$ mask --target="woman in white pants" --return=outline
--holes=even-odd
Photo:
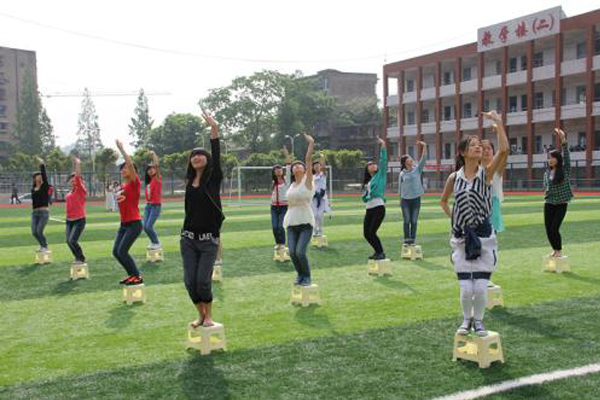
[[[315,224],[313,228],[313,236],[320,237],[318,236],[323,236],[324,214],[327,213],[331,213],[331,210],[327,194],[327,182],[325,156],[321,153],[319,160],[314,162],[312,166],[313,176],[313,186],[315,193],[312,199],[311,206],[315,220]]]

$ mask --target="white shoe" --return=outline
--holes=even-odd
[[[278,244],[277,243],[274,247],[274,251],[275,249],[276,251],[280,249],[280,245]]]
[[[217,266],[222,266],[223,262],[222,263],[222,259],[218,259],[220,260],[215,260],[215,261],[214,265]]]
[[[486,329],[484,328],[482,320],[475,320],[474,318],[473,323],[473,327],[476,335],[480,337],[484,337],[488,335],[488,333]]]
[[[457,334],[464,335],[468,335],[470,331],[472,323],[472,320],[470,319],[465,319],[461,325],[457,330]]]
[[[161,249],[161,245],[159,244],[153,244],[149,245],[148,249],[153,250],[157,250]]]
[[[47,247],[40,247],[39,253],[40,252],[47,252],[49,251]]]

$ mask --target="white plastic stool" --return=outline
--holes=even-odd
[[[85,279],[89,279],[89,273],[88,264],[86,263],[79,262],[75,262],[71,264],[70,275],[70,280]]]
[[[379,276],[388,275],[392,276],[392,264],[390,259],[385,259],[381,260],[368,260],[367,271],[369,275],[375,275]]]
[[[39,264],[39,265],[52,263],[52,253],[49,249],[48,251],[40,251],[36,252],[35,259],[35,264]]]
[[[222,265],[218,264],[220,265],[214,265],[213,269],[212,280],[214,282],[220,282],[223,280],[222,269]]]
[[[321,304],[321,300],[318,285],[312,284],[308,286],[298,285],[292,285],[290,301],[291,304],[298,304],[304,307],[308,307],[312,304]]]
[[[413,261],[424,258],[423,255],[422,247],[419,245],[415,245],[403,244],[402,247],[401,257],[404,259],[409,259]]]
[[[220,323],[214,322],[214,325],[210,327],[199,326],[195,329],[190,323],[188,326],[188,332],[186,344],[186,349],[192,348],[200,351],[201,355],[207,355],[216,350],[221,350],[226,351],[226,343],[224,326]]]
[[[503,298],[503,294],[501,286],[497,285],[487,286],[487,297],[486,308],[491,309],[495,307],[495,306],[499,306],[504,307]]]
[[[152,263],[163,261],[164,261],[164,253],[162,248],[158,249],[147,249],[146,256],[146,260]]]
[[[146,303],[145,284],[139,284],[137,285],[129,285],[123,287],[123,301],[127,303],[127,305],[131,305],[136,302]]]
[[[286,247],[284,248],[280,248],[274,251],[273,261],[282,262],[290,261],[289,249]]]
[[[543,262],[542,263],[543,267],[542,271],[545,272],[557,272],[555,273],[569,272],[571,271],[569,263],[568,256],[554,257],[550,256],[546,256],[542,258]]]
[[[313,236],[311,239],[311,245],[318,248],[327,247],[328,245],[328,239],[326,235],[321,235],[323,236]]]
[[[504,363],[503,353],[500,335],[496,332],[488,331],[488,335],[484,337],[480,337],[473,334],[463,335],[456,333],[454,337],[453,362],[458,359],[462,359],[477,362],[480,368],[488,368],[492,362],[499,361]]]

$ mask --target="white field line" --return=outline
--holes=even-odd
[[[552,372],[538,374],[527,377],[520,378],[493,385],[486,386],[471,390],[460,392],[450,395],[435,398],[434,400],[468,400],[475,399],[497,393],[506,391],[520,387],[532,385],[537,385],[548,382],[600,372],[600,363],[597,363],[571,369],[554,371]]]

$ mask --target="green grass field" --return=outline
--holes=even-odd
[[[593,197],[578,198],[571,204],[562,230],[565,254],[570,256],[572,273],[550,274],[541,273],[541,257],[549,252],[544,229],[540,197],[509,197],[504,204],[506,232],[500,235],[499,269],[492,279],[503,287],[505,306],[486,313],[486,327],[501,334],[506,362],[481,371],[474,362],[451,362],[453,335],[461,319],[457,284],[449,259],[449,222],[438,206],[438,197],[428,197],[422,206],[418,240],[426,253],[423,262],[399,261],[401,225],[397,198],[389,198],[386,219],[380,231],[388,256],[394,260],[395,274],[387,278],[374,278],[366,274],[366,257],[373,252],[362,237],[363,205],[358,198],[335,199],[333,217],[325,222],[330,248],[308,250],[314,282],[320,285],[323,306],[302,309],[289,305],[290,287],[294,277],[292,263],[279,264],[271,261],[273,244],[268,205],[228,206],[222,236],[224,244],[224,281],[215,285],[214,315],[227,328],[228,352],[204,356],[184,350],[186,324],[196,316],[183,285],[178,236],[183,217],[182,202],[166,202],[156,228],[166,251],[164,264],[145,264],[147,239],[143,233],[132,250],[146,280],[148,303],[129,307],[122,303],[118,281],[125,273],[111,256],[112,243],[118,224],[118,214],[106,212],[101,205],[88,205],[88,224],[81,241],[90,266],[91,280],[69,281],[70,253],[64,241],[64,225],[51,221],[45,231],[54,254],[54,264],[43,266],[32,265],[36,246],[29,231],[29,209],[0,209],[0,399],[158,398],[255,399],[368,399],[373,398],[426,399],[533,374],[600,362],[600,201]],[[516,390],[488,397],[492,399],[600,399],[600,373]],[[52,206],[51,217],[64,218],[64,204]]]

